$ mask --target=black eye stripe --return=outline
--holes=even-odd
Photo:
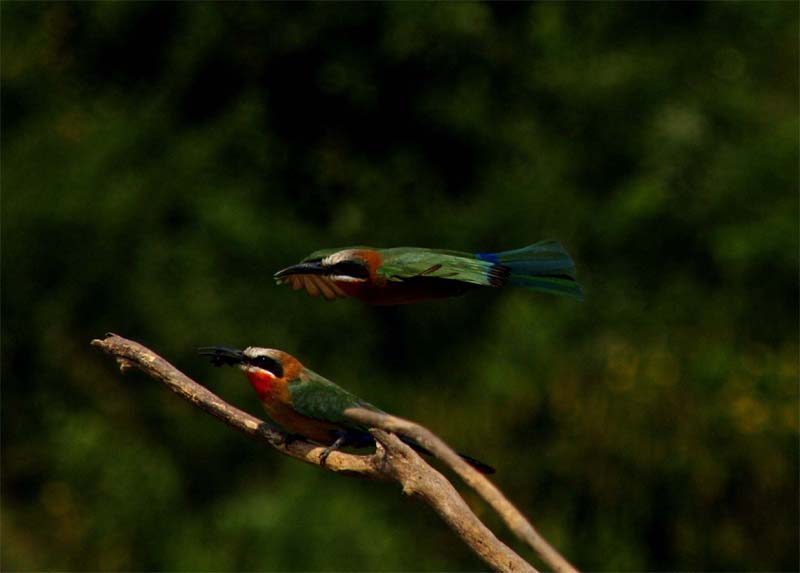
[[[334,274],[344,275],[356,278],[369,278],[369,271],[365,264],[355,261],[342,261],[329,267],[333,275]]]
[[[283,377],[283,368],[280,362],[266,355],[262,355],[247,359],[249,360],[247,361],[252,365],[270,372],[274,375],[279,378]]]

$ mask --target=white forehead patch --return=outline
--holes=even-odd
[[[326,257],[322,260],[322,264],[326,266],[333,265],[343,261],[351,260],[355,258],[356,251],[351,249],[340,251],[332,254]]]
[[[249,358],[254,358],[260,356],[268,356],[273,357],[274,353],[272,349],[251,346],[246,348],[243,352],[244,355]]]

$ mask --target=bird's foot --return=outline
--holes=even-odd
[[[345,435],[341,435],[329,446],[324,450],[320,456],[320,461],[319,459],[320,466],[325,467],[326,465],[328,456],[334,451],[338,449],[345,443],[346,439]]]
[[[306,438],[298,434],[292,433],[288,433],[281,431],[281,441],[280,445],[285,448],[290,446],[294,443],[298,441],[302,441]]]

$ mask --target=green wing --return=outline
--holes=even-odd
[[[375,249],[364,245],[317,250],[304,258],[303,262],[322,258],[343,250],[376,250],[381,254],[383,261],[377,272],[393,282],[420,276],[461,281],[478,285],[490,285],[489,272],[494,263],[479,259],[476,255],[458,251],[403,247],[384,249]]]
[[[383,262],[377,272],[385,276],[391,281],[400,281],[414,277],[429,277],[460,281],[478,285],[490,285],[490,273],[493,263],[479,259],[473,254],[456,251],[402,247],[382,250]]]
[[[346,429],[362,431],[367,431],[367,428],[348,419],[343,413],[346,408],[357,407],[378,411],[378,409],[332,382],[310,370],[306,369],[299,379],[289,384],[290,399],[295,410],[305,416],[339,425]]]

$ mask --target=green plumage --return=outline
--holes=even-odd
[[[291,403],[294,410],[306,417],[335,424],[348,433],[348,445],[362,446],[374,444],[374,439],[369,432],[369,428],[353,421],[344,415],[344,411],[349,408],[362,408],[382,413],[384,412],[325,378],[308,369],[304,369],[301,375],[295,380],[288,383]],[[494,468],[470,456],[457,452],[462,458],[481,472],[489,474],[494,473]],[[400,435],[400,439],[420,453],[429,455],[431,453],[410,437]]]
[[[486,286],[490,285],[490,270],[494,264],[479,259],[473,254],[455,251],[421,249],[415,248],[392,248],[379,251],[383,258],[383,262],[377,272],[393,281],[399,281],[418,276],[455,280],[472,284]]]
[[[304,369],[302,373],[296,380],[289,382],[288,386],[292,406],[299,413],[310,418],[337,424],[348,430],[366,432],[367,428],[361,426],[344,416],[343,412],[348,408],[364,408],[380,412],[379,409],[318,374],[308,369]]]
[[[399,283],[420,277],[457,281],[471,285],[499,287],[507,284],[541,292],[583,300],[583,292],[575,277],[575,266],[570,256],[558,241],[546,240],[519,249],[497,253],[481,253],[475,254],[459,251],[410,247],[388,248],[384,249],[360,246],[318,250],[303,261],[323,259],[341,251],[374,251],[380,255],[381,263],[375,272],[390,281]]]
[[[319,459],[323,465],[329,453],[337,448],[348,446],[358,448],[374,446],[375,440],[367,427],[346,417],[344,412],[351,408],[360,408],[384,414],[386,413],[316,373],[302,366],[297,360],[283,352],[267,348],[249,347],[244,351],[228,347],[217,346],[198,349],[199,353],[209,357],[215,366],[229,365],[243,367],[246,375],[259,397],[270,419],[268,425],[328,446]],[[494,473],[494,468],[469,456],[458,454],[482,473]],[[398,436],[402,441],[420,453],[431,453],[409,436]],[[287,374],[287,362],[293,372]]]
[[[489,285],[488,273],[493,264],[480,260],[473,254],[458,251],[405,247],[389,248],[383,249],[364,246],[353,246],[319,250],[306,257],[304,261],[319,259],[344,250],[369,250],[379,253],[383,262],[376,272],[395,282],[418,276],[458,280],[478,285]]]

